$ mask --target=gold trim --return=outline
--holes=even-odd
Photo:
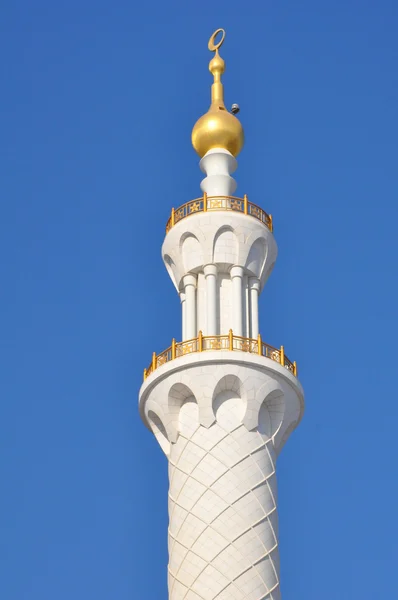
[[[280,349],[280,363],[283,367],[285,364],[285,359],[284,346],[281,346]]]
[[[211,88],[211,104],[207,113],[201,116],[195,124],[191,136],[193,146],[196,152],[202,157],[210,150],[214,148],[224,148],[236,157],[242,149],[244,142],[244,132],[241,124],[234,114],[226,110],[224,99],[224,92],[222,80],[222,76],[225,70],[225,62],[219,53],[219,49],[223,43],[225,36],[225,31],[222,29],[217,29],[210,38],[208,44],[209,50],[215,54],[209,62],[209,69],[213,77],[213,82]],[[215,40],[220,33],[222,33],[221,39],[217,42]]]
[[[262,354],[262,341],[261,334],[258,334],[257,344],[258,346],[257,350],[259,355],[261,356]]]
[[[173,226],[183,219],[199,212],[224,211],[228,211],[239,212],[248,216],[255,218],[261,222],[273,233],[273,223],[272,216],[267,214],[265,211],[255,204],[248,201],[247,194],[242,198],[231,196],[208,196],[205,192],[202,197],[190,201],[171,211],[171,215],[166,225],[166,235]]]
[[[198,351],[201,352],[203,351],[203,338],[202,331],[199,331],[198,338]]]

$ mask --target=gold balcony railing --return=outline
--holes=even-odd
[[[166,233],[177,223],[181,220],[198,212],[217,211],[236,211],[255,218],[260,221],[272,232],[273,226],[272,216],[268,214],[256,205],[248,201],[247,195],[241,198],[230,196],[209,196],[205,193],[202,197],[196,199],[188,202],[176,209],[172,209],[170,217],[166,225]]]
[[[266,357],[282,365],[294,375],[297,376],[297,367],[296,362],[292,362],[286,357],[283,345],[278,349],[264,343],[260,335],[255,339],[235,336],[231,329],[228,335],[208,336],[203,336],[201,331],[199,331],[198,337],[178,343],[173,338],[171,346],[158,355],[154,352],[152,356],[152,360],[150,364],[144,371],[144,380],[154,371],[162,365],[170,361],[191,353],[220,350],[248,352],[261,356]]]

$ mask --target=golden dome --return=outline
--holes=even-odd
[[[221,76],[225,70],[225,62],[219,55],[218,50],[224,41],[225,33],[224,29],[217,29],[211,37],[208,44],[209,50],[216,52],[209,64],[209,69],[215,78],[211,89],[211,105],[207,113],[201,117],[199,119],[194,126],[192,133],[192,145],[201,158],[210,150],[214,148],[223,148],[229,151],[233,156],[237,156],[243,147],[244,139],[244,135],[242,126],[239,120],[231,113],[227,111],[224,104],[223,91],[223,86],[221,82]],[[221,39],[216,45],[214,41],[217,35],[222,32]]]

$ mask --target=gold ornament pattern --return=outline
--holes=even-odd
[[[231,331],[230,335],[210,336],[203,336],[200,332],[201,340],[201,344],[199,344],[199,337],[183,342],[175,343],[166,350],[154,357],[144,374],[144,380],[157,368],[165,364],[173,359],[173,352],[175,352],[175,358],[179,358],[188,354],[205,351],[218,351],[216,350],[249,352],[272,360],[282,365],[295,376],[297,376],[297,367],[296,363],[289,360],[284,353],[283,346],[280,350],[262,342],[260,335],[258,339],[247,338],[239,336],[234,336]]]
[[[200,212],[211,211],[222,211],[220,210],[240,212],[261,221],[272,233],[273,227],[272,217],[256,205],[248,201],[246,196],[244,199],[231,196],[210,196],[208,197],[201,197],[186,203],[178,208],[174,210],[174,214],[168,220],[166,226],[166,233],[168,233],[173,226],[183,219],[189,216]]]

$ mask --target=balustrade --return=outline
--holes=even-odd
[[[260,207],[249,201],[246,195],[242,198],[230,196],[208,196],[204,193],[203,197],[198,198],[188,202],[176,209],[172,209],[171,215],[166,225],[166,234],[176,224],[183,219],[189,216],[200,212],[215,211],[236,211],[253,217],[260,221],[273,233],[273,225],[272,216],[263,211]]]
[[[283,345],[278,349],[264,343],[260,334],[256,339],[239,336],[234,335],[231,329],[228,335],[207,336],[203,336],[200,330],[198,337],[177,343],[173,338],[171,346],[158,355],[153,353],[151,364],[144,371],[144,380],[157,368],[170,361],[191,353],[220,350],[227,351],[237,351],[253,353],[270,359],[282,365],[295,376],[297,376],[297,363],[291,361],[286,357]]]

